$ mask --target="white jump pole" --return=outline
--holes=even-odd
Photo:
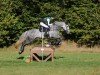
[[[42,36],[41,34],[42,38],[42,49],[41,47],[42,55],[42,62],[43,60],[43,55],[44,47],[43,49],[44,45],[43,36],[43,26],[42,29]]]

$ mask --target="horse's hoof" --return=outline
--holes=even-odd
[[[18,54],[22,54],[22,52],[18,52]]]

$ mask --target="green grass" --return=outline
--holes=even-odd
[[[100,75],[100,53],[96,53],[82,52],[73,52],[57,51],[55,53],[55,57],[54,62],[49,61],[47,62],[36,62],[34,61],[30,63],[25,63],[25,61],[23,60],[19,60],[15,58],[19,57],[17,53],[14,48],[10,47],[11,48],[6,48],[0,49],[0,75]],[[28,49],[27,52],[21,55],[21,56],[25,56],[29,54]]]

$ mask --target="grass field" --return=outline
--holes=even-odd
[[[19,57],[17,53],[17,50],[16,52],[14,47],[12,47],[0,49],[0,75],[100,75],[100,55],[99,48],[92,48],[94,49],[85,48],[87,49],[83,48],[75,48],[74,45],[70,45],[66,47],[66,50],[64,45],[63,47],[62,47],[55,51],[55,57],[54,62],[49,61],[47,62],[36,62],[34,61],[30,63],[26,63],[24,62],[26,61],[17,59],[17,57]],[[29,54],[29,50],[28,50],[24,52],[21,56],[25,56]],[[64,50],[61,50],[62,49]]]

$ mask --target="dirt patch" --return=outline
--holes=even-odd
[[[70,52],[90,52],[91,53],[100,52],[100,47],[86,48],[88,47],[77,47],[77,44],[75,42],[63,41],[61,45],[61,46],[55,48],[55,50],[59,51]],[[30,49],[34,48],[34,45],[29,45],[25,47],[25,53],[28,53],[29,54]],[[15,50],[15,48],[12,49]],[[12,48],[11,46],[10,48]],[[24,52],[23,51],[23,53],[24,53]]]
[[[70,42],[64,41],[63,41],[61,46],[55,49],[62,51],[71,52],[90,52],[91,53],[96,52],[100,52],[100,48],[96,47],[91,48],[85,47],[77,47],[77,44],[74,42],[68,43]]]

